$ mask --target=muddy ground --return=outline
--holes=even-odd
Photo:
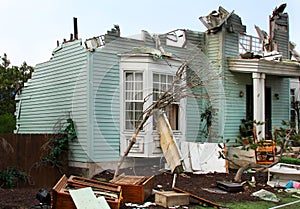
[[[244,173],[242,177],[243,182],[250,181],[253,175],[257,183],[254,188],[247,183],[243,184],[243,191],[239,192],[230,192],[219,194],[213,192],[217,187],[216,181],[229,182],[233,180],[236,170],[230,170],[229,173],[221,173],[199,174],[185,173],[177,176],[175,186],[176,187],[210,201],[219,203],[249,201],[258,201],[259,199],[251,195],[252,193],[261,189],[265,189],[272,192],[277,193],[278,189],[266,185],[267,179],[267,173],[263,172],[249,173]],[[36,198],[36,196],[38,189],[31,188],[21,189],[16,188],[12,189],[6,189],[0,188],[0,209],[35,208],[31,207],[40,203]],[[154,177],[154,190],[172,190],[172,184],[174,175],[167,171],[161,172],[157,172],[153,173]],[[130,175],[145,176],[145,169],[147,174],[151,174],[151,169],[144,168],[140,169],[133,169],[121,170],[120,173],[124,173],[126,175]],[[112,179],[114,172],[112,171],[104,171],[92,177],[95,179],[100,179],[108,181]],[[154,202],[154,195],[151,195],[147,201]],[[121,203],[121,208],[128,208],[128,207]],[[161,208],[157,206],[151,206],[151,208]],[[46,189],[51,192],[51,187]]]

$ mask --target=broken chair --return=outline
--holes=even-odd
[[[255,150],[255,159],[257,164],[266,165],[272,164],[275,162],[276,148],[276,142],[271,139],[269,140],[258,140],[256,134],[256,127],[254,124],[253,128],[254,136],[254,141],[257,145],[257,147]]]

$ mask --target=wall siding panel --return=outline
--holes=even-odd
[[[144,41],[134,40],[129,40],[125,38],[121,38],[113,41],[101,49],[97,49],[93,56],[93,94],[93,100],[92,102],[94,114],[93,127],[93,137],[92,141],[93,153],[90,157],[94,162],[107,162],[119,159],[120,153],[120,93],[119,58],[118,54],[130,52],[135,47],[145,46]]]
[[[57,124],[66,125],[66,120],[69,116],[74,120],[78,137],[82,140],[78,143],[70,143],[70,149],[71,157],[76,156],[77,160],[86,161],[86,157],[82,158],[85,154],[87,135],[86,129],[87,123],[87,89],[86,74],[87,52],[81,44],[81,40],[71,42],[67,43],[62,46],[55,49],[52,58],[48,61],[37,65],[30,81],[26,85],[22,93],[16,100],[21,100],[20,118],[17,119],[17,125],[19,128],[15,131],[18,133],[28,133],[32,134],[43,133],[56,133]]]
[[[224,57],[223,61],[224,65],[224,75],[225,79],[224,86],[226,94],[226,107],[224,133],[224,139],[229,140],[229,144],[234,143],[236,139],[239,134],[239,127],[241,124],[241,120],[246,118],[246,84],[252,84],[251,74],[247,74],[235,73],[230,72],[227,65],[227,57],[239,57],[239,35],[236,33],[226,33],[226,36],[224,44]],[[239,91],[245,92],[243,97],[239,97]]]

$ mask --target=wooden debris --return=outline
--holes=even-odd
[[[55,209],[65,208],[66,209],[76,209],[75,205],[70,194],[70,190],[80,189],[82,188],[91,187],[96,197],[103,196],[111,208],[112,209],[120,209],[120,203],[122,199],[121,192],[121,186],[116,185],[111,183],[101,182],[94,180],[82,177],[74,176],[70,176],[69,179],[64,174],[53,188],[53,199],[52,208]]]
[[[152,191],[154,187],[154,176],[149,177],[141,176],[125,176],[114,182],[114,184],[121,186],[123,199],[122,198],[122,202],[127,202],[134,203],[143,204],[148,197],[152,194]]]
[[[190,202],[195,201],[200,205],[205,206],[213,207],[218,209],[222,209],[222,207],[218,204],[206,199],[200,197],[183,190],[179,188],[175,187],[172,189],[175,191],[184,193],[189,195],[190,197]]]
[[[189,205],[189,194],[184,193],[180,193],[173,191],[157,191],[155,194],[155,202],[156,204],[167,208],[170,207],[181,205]]]
[[[172,172],[175,172],[179,173],[184,170],[182,162],[182,156],[175,139],[172,129],[165,113],[161,113],[158,117],[157,126],[157,130],[160,134],[160,145],[167,163],[170,168]]]

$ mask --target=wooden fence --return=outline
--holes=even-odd
[[[63,158],[64,165],[61,173],[58,169],[49,165],[42,165],[40,164],[42,157],[48,156],[47,155],[46,151],[41,148],[54,135],[44,134],[0,134],[0,172],[10,167],[16,167],[20,171],[25,172],[28,178],[28,180],[24,182],[22,180],[17,182],[16,187],[22,188],[26,187],[41,188],[52,188],[55,184],[55,183],[61,178],[62,174],[66,174],[68,170],[67,153]]]

